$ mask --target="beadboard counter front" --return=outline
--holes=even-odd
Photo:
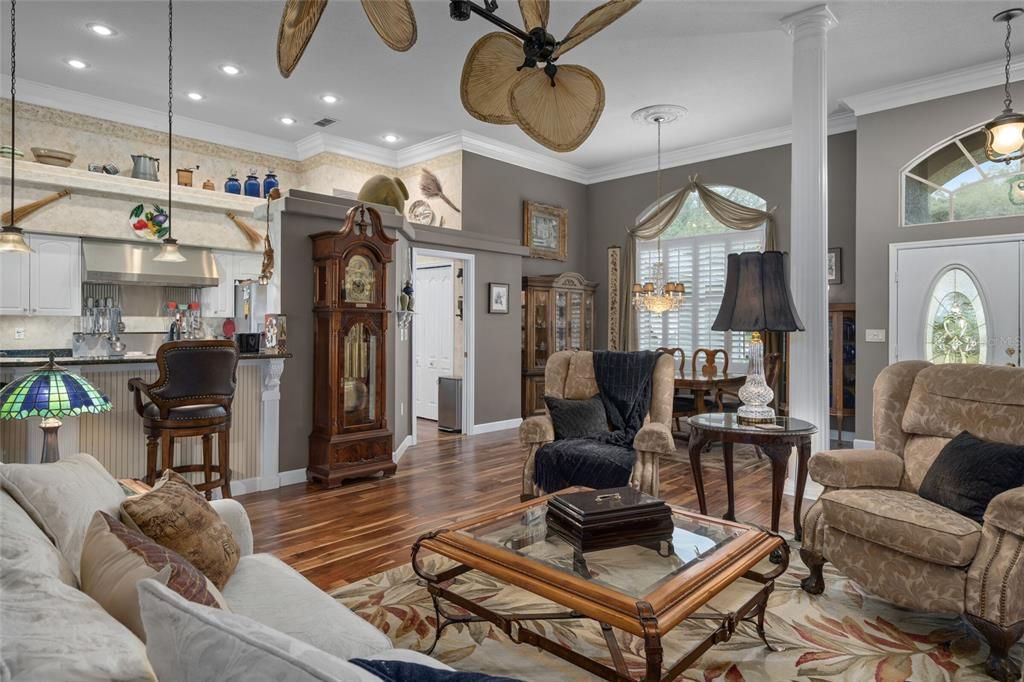
[[[120,478],[140,478],[144,476],[146,464],[146,441],[141,420],[134,408],[134,397],[127,388],[129,378],[139,377],[148,382],[155,381],[159,373],[151,356],[138,356],[127,361],[83,358],[61,360],[64,366],[84,377],[111,400],[113,406],[110,412],[65,418],[59,431],[60,447],[62,453],[86,452],[97,458],[113,476]],[[277,488],[280,484],[278,461],[280,378],[289,354],[245,354],[240,356],[230,435],[230,450],[233,494]],[[42,451],[42,437],[38,417],[25,420],[0,422],[0,462],[38,462]],[[46,360],[38,358],[6,358],[0,365],[0,378],[5,381],[29,372]],[[186,438],[176,442],[176,462],[187,464],[203,462],[200,438]]]

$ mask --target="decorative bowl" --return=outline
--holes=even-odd
[[[10,145],[2,145],[0,148],[0,157],[6,158],[10,158],[12,154],[11,152],[12,148]],[[24,153],[18,148],[13,148],[13,154],[16,159],[20,159],[24,157]]]
[[[69,167],[76,157],[73,153],[48,148],[36,147],[32,147],[31,150],[37,162],[47,165],[51,165],[61,167]]]

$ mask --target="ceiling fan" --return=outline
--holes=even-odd
[[[608,26],[638,4],[641,0],[609,0],[582,16],[560,42],[548,32],[549,0],[518,0],[525,31],[496,15],[498,0],[484,0],[482,6],[473,0],[450,0],[450,17],[457,21],[466,21],[474,13],[504,30],[486,34],[471,47],[463,67],[460,89],[461,98],[466,111],[477,119],[494,124],[516,124],[535,141],[555,151],[564,152],[576,149],[587,139],[601,115],[605,101],[603,84],[593,72],[583,66],[558,64],[557,60],[570,50]]]
[[[327,4],[327,0],[286,0],[279,28],[277,48],[277,58],[280,74],[287,79],[297,66],[314,32]],[[374,29],[389,47],[397,51],[407,51],[416,43],[417,27],[410,0],[361,0],[362,7]]]

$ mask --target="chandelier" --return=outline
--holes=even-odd
[[[1006,57],[1004,69],[1004,111],[984,126],[986,137],[985,153],[988,160],[1007,163],[1024,157],[1024,114],[1013,112],[1010,89],[1011,45],[1011,21],[1024,13],[1022,9],[1016,8],[1000,12],[993,17],[993,21],[1006,23],[1004,46]]]
[[[665,266],[662,255],[660,233],[657,243],[658,260],[653,265],[653,281],[632,284],[632,303],[636,310],[659,314],[679,309],[684,301],[685,287],[682,282],[665,281]],[[657,134],[656,206],[650,215],[655,215],[660,211],[662,199],[661,178],[661,125],[671,123],[685,112],[684,108],[672,105],[654,105],[637,110],[632,115],[634,121],[657,125]]]

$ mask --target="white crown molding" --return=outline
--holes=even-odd
[[[156,110],[129,103],[122,102],[19,78],[17,84],[17,96],[20,101],[157,131],[165,131],[167,124],[167,110]],[[239,130],[182,116],[175,116],[175,134],[224,145],[298,161],[295,144],[285,140]],[[4,89],[9,90],[9,76],[3,76]]]
[[[423,142],[411,145],[397,151],[395,164],[399,169],[424,162],[452,152],[464,150],[462,131],[456,131],[427,140]]]
[[[330,134],[317,132],[301,139],[295,145],[295,152],[299,160],[305,160],[318,153],[327,152],[392,168],[396,167],[398,153],[394,150]]]
[[[890,86],[854,95],[844,99],[844,103],[859,116],[994,86],[1003,83],[1005,61],[999,60],[959,69]],[[1024,78],[1024,58],[1011,61],[1010,77],[1012,82]]]
[[[525,149],[481,135],[461,130],[464,151],[476,154],[568,180],[588,185],[591,171],[583,167],[540,153]]]

